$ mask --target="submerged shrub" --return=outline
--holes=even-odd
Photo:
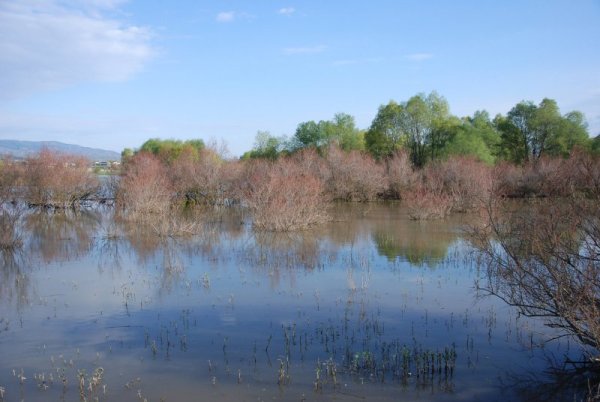
[[[141,218],[149,215],[165,213],[170,210],[174,194],[172,183],[168,176],[167,170],[163,163],[155,156],[146,152],[140,152],[131,158],[124,167],[125,171],[117,187],[116,198],[117,205],[132,218]]]
[[[89,160],[81,156],[65,154],[48,150],[43,150],[38,153],[26,159],[23,167],[22,180],[24,185],[25,199],[30,205],[37,206],[62,208],[75,207],[82,201],[94,193],[99,187],[98,181],[91,171]]]
[[[518,309],[521,314],[531,317],[540,317],[547,325],[575,338],[582,344],[595,349],[590,355],[590,363],[598,368],[599,361],[597,355],[600,350],[600,206],[597,201],[572,196],[568,201],[549,199],[531,201],[521,208],[515,208],[510,202],[495,198],[488,204],[485,223],[473,231],[473,244],[483,253],[483,265],[487,270],[487,277],[482,286],[483,290],[500,298]]]
[[[21,247],[23,243],[19,229],[19,223],[22,213],[20,209],[16,207],[7,207],[0,204],[0,250],[13,250]]]
[[[186,204],[201,204],[214,205],[222,202],[224,196],[222,175],[224,162],[215,152],[210,149],[203,149],[198,152],[185,152],[178,157],[171,165],[169,169],[169,175],[173,180],[174,189],[178,197],[185,200]]]
[[[301,165],[296,163],[289,158],[281,158],[274,162],[260,160],[248,162],[243,192],[245,203],[252,212],[254,227],[260,230],[277,231],[286,231],[305,228],[325,221],[329,218],[326,211],[327,203],[324,193],[324,185],[322,180],[309,170],[305,170]]]
[[[405,203],[410,218],[415,220],[436,219],[441,219],[447,216],[451,211],[453,203],[451,196],[445,193],[440,185],[433,184],[431,181],[427,183],[421,183],[417,185],[409,192],[407,192],[403,199]]]
[[[405,194],[411,191],[419,183],[420,179],[419,173],[415,171],[410,160],[410,155],[405,151],[396,151],[391,157],[386,160],[386,168],[388,180],[388,197],[396,199],[404,198]]]
[[[336,145],[330,145],[327,150],[325,156],[329,169],[330,174],[326,183],[326,190],[330,197],[335,200],[356,201],[368,201],[376,199],[378,195],[382,194],[386,187],[386,181],[384,167],[376,162],[369,154],[355,150],[345,152]]]
[[[452,211],[457,212],[465,212],[477,209],[482,206],[482,202],[488,199],[492,188],[491,168],[488,165],[472,158],[464,157],[452,157],[438,163],[432,164],[425,169],[424,173],[428,182],[433,181],[436,186],[441,186],[441,191],[451,198],[452,202]],[[436,180],[431,180],[434,175]]]

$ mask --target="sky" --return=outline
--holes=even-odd
[[[200,139],[226,145],[234,157],[252,148],[257,131],[269,131],[273,136],[293,135],[299,122],[328,120],[341,111],[355,117],[358,128],[368,129],[380,106],[392,100],[402,102],[417,94],[435,91],[447,99],[452,113],[462,118],[479,110],[505,114],[522,99],[538,103],[545,97],[556,100],[563,114],[577,109],[585,114],[592,137],[600,132],[600,0],[507,0],[503,1],[389,0],[255,0],[172,0],[0,0],[0,139],[51,140],[117,151],[138,147],[149,138]]]

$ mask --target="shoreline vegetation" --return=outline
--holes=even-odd
[[[405,102],[382,105],[368,130],[356,129],[353,117],[340,112],[330,121],[300,123],[293,138],[277,137],[259,131],[254,148],[236,160],[226,158],[226,147],[197,140],[149,140],[137,150],[123,150],[120,178],[111,177],[102,182],[89,169],[90,163],[82,158],[44,150],[17,163],[5,157],[0,164],[0,248],[9,250],[20,246],[19,222],[28,207],[54,209],[82,208],[90,202],[111,203],[119,219],[151,224],[158,236],[190,235],[201,230],[201,218],[182,223],[173,217],[182,211],[209,208],[241,208],[250,213],[256,231],[289,231],[303,229],[331,220],[328,209],[333,202],[369,202],[383,200],[401,200],[411,219],[442,219],[452,213],[479,212],[481,223],[472,229],[472,244],[482,255],[489,279],[480,288],[507,301],[525,315],[540,317],[592,349],[586,364],[599,370],[600,328],[600,137],[589,138],[584,118],[578,111],[561,115],[555,101],[546,98],[539,103],[521,102],[506,114],[491,119],[485,111],[462,119],[451,115],[445,99],[433,93],[416,95]],[[527,199],[518,209],[509,199]]]
[[[149,139],[138,150],[124,149],[119,174],[101,180],[89,170],[90,162],[81,157],[45,150],[17,162],[7,157],[0,161],[0,206],[6,215],[8,202],[23,200],[27,206],[56,209],[73,208],[94,201],[114,204],[121,217],[130,220],[143,220],[181,210],[203,207],[239,205],[251,213],[256,230],[281,231],[304,229],[329,220],[328,206],[337,201],[365,202],[383,200],[402,200],[412,220],[439,219],[456,212],[480,211],[494,198],[597,198],[600,191],[600,137],[589,138],[584,116],[576,111],[561,115],[555,101],[545,98],[537,105],[532,102],[520,102],[505,115],[492,118],[483,110],[461,119],[450,114],[448,102],[434,91],[429,94],[419,94],[402,103],[391,102],[381,107],[368,130],[356,129],[353,116],[338,112],[330,121],[309,121],[300,123],[293,137],[275,137],[266,132],[258,132],[253,149],[238,159],[227,158],[226,145],[206,144],[200,139],[188,141]]]

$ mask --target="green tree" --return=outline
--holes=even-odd
[[[285,137],[274,137],[267,131],[258,131],[255,138],[255,142],[252,150],[245,153],[242,157],[242,159],[255,158],[264,158],[274,160],[278,158],[281,153],[287,151],[287,141]]]
[[[153,138],[148,140],[140,147],[139,151],[149,152],[159,157],[164,162],[171,163],[180,157],[184,152],[197,158],[200,152],[205,146],[204,141],[200,139],[194,139],[185,141],[169,139],[163,140],[157,138]]]
[[[324,122],[326,133],[325,138],[327,138],[329,143],[332,142],[336,142],[344,151],[357,150],[364,150],[364,135],[356,126],[354,117],[348,114],[342,113],[336,113],[332,121]]]
[[[378,112],[371,125],[364,137],[366,149],[377,159],[387,157],[392,155],[394,151],[402,147],[405,142],[405,137],[400,125],[400,121],[403,107],[394,101],[390,101],[387,105],[380,105]]]
[[[123,162],[129,159],[134,156],[134,151],[130,148],[125,148],[121,153],[121,159]]]
[[[572,149],[577,146],[584,148],[588,148],[591,144],[584,115],[578,111],[573,111],[566,114],[561,120],[556,135],[550,137],[548,141],[548,152],[550,155],[567,157]]]
[[[337,113],[332,120],[322,120],[318,122],[312,121],[303,122],[298,125],[293,140],[294,144],[293,148],[297,149],[309,147],[313,147],[321,149],[334,142],[338,144],[341,148],[347,151],[356,149],[357,150],[364,149],[364,136],[356,127],[354,117],[344,113]]]
[[[472,117],[463,118],[460,124],[452,126],[453,130],[448,141],[444,144],[443,155],[457,155],[472,156],[486,163],[491,164],[495,162],[495,155],[500,139],[499,134],[486,111],[476,111]],[[449,121],[455,122],[453,117]]]
[[[554,156],[566,156],[575,145],[585,145],[588,141],[587,125],[583,116],[580,112],[571,112],[562,117],[555,100],[544,98],[537,107],[532,101],[523,101],[519,103],[508,112],[506,118],[498,117],[496,121],[497,127],[501,133],[501,149],[500,153],[503,157],[516,163],[520,163],[537,160],[546,154]]]
[[[409,148],[412,162],[415,166],[420,167],[424,165],[428,157],[435,157],[443,147],[449,136],[448,128],[449,108],[447,101],[436,93],[432,91],[429,95],[419,94],[410,98],[407,102],[400,104],[391,101],[386,105],[380,107],[378,113],[365,137],[367,148],[376,158],[389,156],[397,149],[405,146]]]
[[[600,155],[600,134],[590,140],[590,148],[592,153],[596,155]]]

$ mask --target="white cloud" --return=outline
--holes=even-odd
[[[17,2],[0,2],[0,98],[10,99],[45,90],[59,88],[87,81],[119,81],[126,80],[139,71],[156,54],[150,43],[152,33],[146,28],[128,24],[101,16],[104,9],[113,9],[120,4],[122,0],[81,0],[63,1],[51,0],[43,1],[25,0]]]
[[[278,10],[278,14],[289,16],[293,14],[296,11],[295,8],[291,7],[285,7]]]
[[[235,12],[231,11],[226,11],[228,12],[222,12],[218,13],[216,17],[216,21],[219,22],[225,23],[234,21],[235,17]]]
[[[405,56],[407,59],[413,61],[418,62],[427,60],[433,58],[433,54],[429,53],[413,53],[415,54],[410,54]]]
[[[336,60],[332,62],[332,65],[337,66],[347,66],[349,65],[368,64],[378,63],[384,60],[381,58],[362,58],[360,59],[348,59]]]
[[[215,18],[216,21],[220,23],[229,23],[233,22],[237,20],[253,20],[255,17],[255,15],[244,12],[232,11],[222,11],[224,12],[219,12]]]
[[[323,53],[326,49],[326,46],[322,45],[316,45],[318,46],[304,47],[291,47],[285,48],[281,51],[286,55],[309,54]]]

